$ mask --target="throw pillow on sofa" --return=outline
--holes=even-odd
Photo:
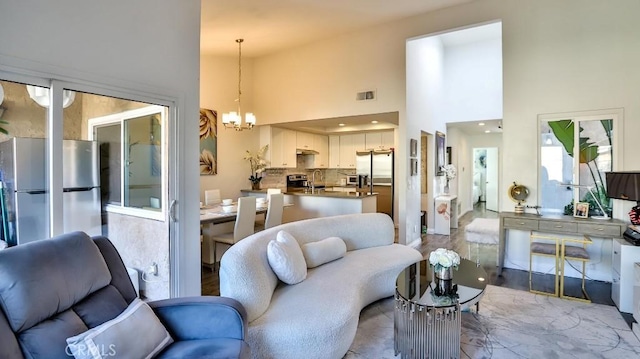
[[[302,247],[302,251],[308,268],[313,268],[343,257],[346,253],[346,244],[340,237],[329,237],[322,240],[305,244]]]
[[[269,241],[267,248],[267,256],[269,264],[276,275],[281,281],[287,284],[296,284],[304,280],[307,274],[307,266],[300,246],[295,238],[289,232],[281,231],[277,233],[276,239]]]
[[[77,359],[99,359],[105,357],[132,358],[151,358],[173,342],[171,336],[150,307],[137,297],[122,313],[115,318],[76,336],[67,338],[68,354],[72,354]]]

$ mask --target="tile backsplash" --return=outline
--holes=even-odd
[[[291,174],[306,174],[311,176],[314,170],[305,168],[305,157],[302,155],[297,155],[297,164],[296,168],[267,169],[263,175],[263,178],[261,182],[261,188],[280,188],[284,190],[286,189],[286,177]],[[356,173],[355,169],[320,169],[325,184],[330,185],[339,185],[341,178],[344,178],[348,175],[353,175]]]

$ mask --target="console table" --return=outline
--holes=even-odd
[[[458,228],[458,215],[457,196],[453,195],[442,195],[435,198],[435,224],[434,233],[437,234],[450,235],[450,228]]]
[[[504,263],[505,253],[505,242],[508,230],[535,231],[564,234],[562,233],[577,235],[585,234],[601,238],[619,238],[626,229],[628,224],[622,221],[613,219],[609,220],[599,220],[588,218],[576,218],[572,216],[557,216],[545,215],[541,216],[527,213],[519,214],[512,212],[500,212],[500,219],[499,242],[499,260],[497,274],[501,275]]]

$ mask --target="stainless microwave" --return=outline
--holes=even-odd
[[[347,178],[346,183],[347,181],[347,185],[357,185],[358,183],[358,176],[356,175],[348,175]]]

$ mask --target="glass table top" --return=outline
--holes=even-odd
[[[454,306],[456,297],[463,308],[478,302],[484,292],[488,280],[486,271],[481,267],[477,267],[475,262],[461,258],[461,263],[457,270],[453,269],[453,279],[446,281],[435,279],[433,275],[433,269],[426,259],[406,267],[398,276],[396,282],[397,293],[406,300],[425,306],[436,307],[445,307]]]

